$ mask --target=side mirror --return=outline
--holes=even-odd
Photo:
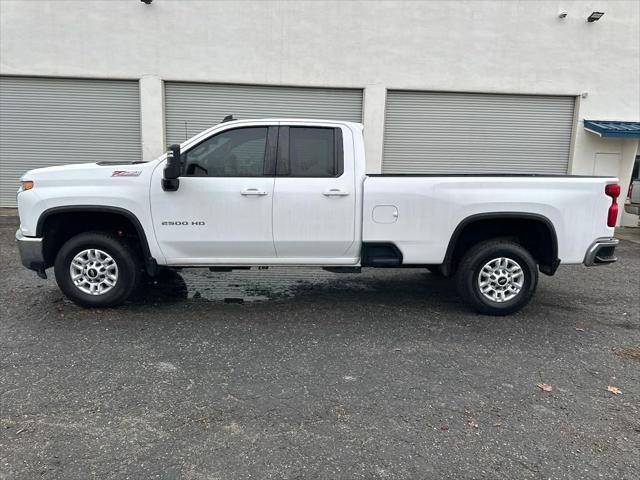
[[[166,164],[163,171],[162,188],[166,191],[177,191],[179,186],[179,178],[181,171],[181,152],[179,144],[174,144],[169,147]]]

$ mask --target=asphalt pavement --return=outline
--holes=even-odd
[[[45,281],[20,266],[13,238],[15,226],[0,226],[0,479],[294,479],[498,478],[513,479],[597,478],[640,479],[640,244],[621,241],[618,264],[600,268],[564,265],[554,277],[541,276],[538,292],[529,306],[518,314],[501,318],[476,315],[461,303],[450,282],[420,269],[365,270],[362,274],[341,275],[312,269],[275,269],[225,273],[186,269],[142,290],[126,305],[117,309],[85,310],[65,300],[51,277]]]

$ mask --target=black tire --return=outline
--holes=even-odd
[[[480,243],[472,248],[464,255],[459,264],[456,275],[456,283],[458,291],[462,298],[479,313],[497,316],[507,315],[522,309],[531,299],[535,291],[538,280],[538,271],[536,262],[529,252],[519,244],[508,240],[491,240]],[[484,266],[492,260],[500,258],[505,258],[517,263],[522,271],[522,286],[512,299],[501,301],[493,301],[482,293],[479,283],[479,277]],[[506,288],[497,283],[502,281],[499,275],[495,284],[498,291],[502,288]],[[500,294],[489,287],[488,296]],[[508,283],[511,279],[507,277],[503,282]]]
[[[137,286],[141,278],[142,270],[139,257],[130,243],[113,235],[102,232],[86,232],[73,237],[63,244],[56,257],[54,265],[55,276],[58,286],[67,297],[75,303],[81,306],[91,308],[113,307],[123,303]],[[75,285],[71,277],[70,268],[74,257],[83,251],[89,249],[98,249],[110,256],[117,266],[117,278],[111,289],[102,294],[93,295],[85,292]],[[95,270],[90,273],[94,274]]]

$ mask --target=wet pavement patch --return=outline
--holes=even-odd
[[[367,289],[366,275],[358,274],[341,274],[324,271],[320,268],[299,267],[299,268],[271,267],[267,269],[256,269],[225,272],[212,272],[204,268],[184,268],[176,270],[164,270],[158,277],[146,280],[144,284],[132,298],[131,303],[140,303],[151,301],[158,303],[182,300],[191,300],[240,304],[288,298],[318,290],[344,288],[345,283],[360,289]]]

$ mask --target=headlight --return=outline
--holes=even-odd
[[[28,190],[32,189],[34,186],[34,182],[32,181],[21,181],[21,185],[18,191],[18,193]]]

